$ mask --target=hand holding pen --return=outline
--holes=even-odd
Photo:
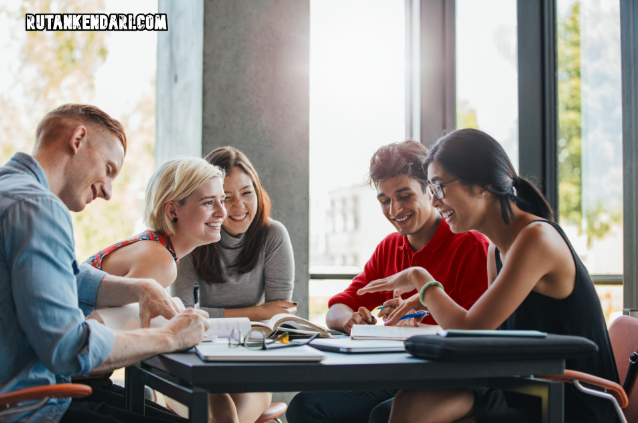
[[[392,312],[401,304],[402,300],[399,296],[390,300],[385,301],[382,306],[376,308],[375,310],[379,310],[378,317],[385,321]]]
[[[360,325],[365,324],[372,325],[376,325],[377,321],[376,319],[368,309],[364,307],[359,307],[359,309],[349,314],[349,318],[343,323],[343,328],[346,333],[350,334],[353,325]]]
[[[417,326],[425,316],[426,317],[429,313],[420,302],[418,293],[405,300],[402,300],[401,304],[392,310],[385,319],[385,325],[394,325],[402,323],[408,323],[406,320],[413,319],[411,323]]]

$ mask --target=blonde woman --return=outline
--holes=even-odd
[[[132,238],[113,244],[90,257],[86,262],[99,269],[113,275],[135,278],[152,278],[164,287],[168,287],[176,278],[179,258],[188,254],[200,245],[205,245],[219,241],[221,225],[226,217],[224,202],[225,196],[223,188],[224,171],[200,158],[182,158],[168,161],[161,165],[152,176],[146,191],[144,221],[148,229]]]
[[[168,287],[176,280],[178,259],[191,253],[196,247],[219,242],[221,226],[227,214],[224,206],[225,196],[223,185],[225,174],[223,170],[200,158],[173,159],[160,166],[152,176],[146,191],[144,222],[149,229],[129,239],[117,243],[91,256],[86,262],[112,275],[136,278],[149,278],[155,280],[164,287]],[[244,423],[238,414],[237,406],[229,394],[214,394],[209,397],[211,422]],[[242,404],[250,403],[252,408],[260,410],[258,416],[270,405],[271,393],[232,394]],[[185,407],[167,397],[167,403],[178,415],[187,416]]]
[[[205,245],[219,241],[221,226],[227,214],[224,205],[225,194],[223,189],[224,171],[200,158],[181,158],[167,161],[157,169],[151,178],[146,191],[145,200],[144,222],[148,229],[132,238],[116,243],[91,256],[85,262],[112,275],[135,278],[153,279],[166,288],[175,280],[177,273],[176,265],[181,257],[187,255],[198,246]],[[211,422],[237,422],[235,405],[227,394],[210,395],[211,413]],[[114,402],[113,395],[94,390],[99,395],[105,395],[105,402]],[[101,319],[94,313],[91,318]],[[171,303],[177,313],[176,306]]]

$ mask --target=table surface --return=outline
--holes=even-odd
[[[356,390],[442,387],[487,386],[488,379],[564,373],[564,359],[511,361],[494,361],[446,363],[417,359],[406,353],[346,354],[326,352],[323,362],[204,362],[194,352],[157,355],[143,362],[144,366],[154,368],[180,379],[181,383],[192,384],[213,393],[255,392],[268,391],[277,392],[335,390]]]

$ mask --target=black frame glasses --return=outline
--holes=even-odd
[[[432,183],[428,181],[428,185],[427,188],[431,195],[435,196],[440,200],[441,200],[445,198],[445,194],[443,188],[447,185],[458,180],[460,178],[456,178],[449,181],[440,183]]]
[[[265,333],[259,330],[252,330],[244,337],[241,330],[234,328],[230,335],[228,346],[230,348],[236,348],[242,346],[251,350],[268,350],[295,347],[307,345],[319,335],[319,333],[314,334],[304,342],[297,342],[293,344],[283,344],[273,345],[276,340],[270,340],[266,337]],[[287,338],[289,334],[285,333],[285,334],[276,339]]]

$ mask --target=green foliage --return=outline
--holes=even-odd
[[[457,124],[456,129],[461,129],[468,128],[479,129],[477,122],[476,110],[471,108],[467,101],[462,100],[461,102],[457,101],[456,114]]]
[[[582,148],[581,133],[582,127],[581,104],[581,49],[580,26],[580,2],[575,2],[569,14],[565,19],[558,22],[558,102],[559,106],[558,115],[559,125],[558,144],[559,172],[560,220],[577,224],[581,231],[586,233],[589,246],[594,238],[603,238],[610,230],[613,223],[622,223],[622,210],[609,211],[605,205],[599,202],[594,209],[587,210],[583,216],[582,197],[583,184],[582,177]]]
[[[33,149],[35,129],[40,119],[48,112],[61,104],[70,103],[93,103],[95,91],[95,76],[98,69],[107,60],[108,52],[106,41],[109,33],[89,31],[22,32],[9,40],[19,49],[19,62],[15,68],[14,80],[16,89],[10,94],[0,93],[0,146],[0,159],[3,165],[17,151],[30,153]],[[93,202],[81,213],[72,213],[77,256],[80,261],[113,243],[133,236],[136,224],[140,223],[143,207],[142,200],[146,182],[153,170],[154,124],[154,82],[149,81],[149,92],[138,103],[132,113],[120,119],[125,128],[129,142],[126,160],[120,173],[113,185],[113,197],[109,202],[99,199]],[[19,8],[0,7],[0,13],[5,14],[15,23],[16,28],[24,28],[24,13],[100,13],[105,11],[103,0],[23,0]]]
[[[38,104],[47,111],[63,103],[86,98],[87,93],[93,94],[95,72],[104,62],[108,54],[106,43],[107,33],[96,31],[31,31],[27,33],[20,52],[21,72],[20,78],[26,88],[26,93],[37,99]],[[53,13],[59,12],[70,13],[104,12],[104,2],[100,0],[96,1],[80,0],[22,0],[22,18],[26,12]]]
[[[559,106],[558,113],[559,129],[558,133],[559,155],[559,209],[560,219],[577,224],[582,228],[582,175],[581,168],[582,164],[581,143],[581,72],[580,37],[580,4],[576,2],[567,18],[558,22],[558,102]]]

